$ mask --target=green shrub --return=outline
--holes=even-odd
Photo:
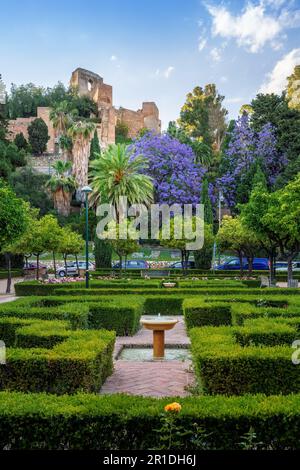
[[[18,390],[26,392],[35,392],[44,391],[57,394],[70,393],[80,390],[95,392],[99,390],[103,382],[112,371],[112,357],[115,337],[115,333],[104,330],[76,330],[78,331],[68,330],[66,322],[57,322],[37,321],[27,322],[20,326],[20,319],[2,319],[2,327],[7,324],[10,332],[5,337],[9,341],[6,351],[6,363],[0,367],[0,388],[8,390]],[[13,323],[15,328],[15,339],[12,333]],[[9,347],[10,343],[14,347]]]
[[[135,334],[139,328],[140,324],[140,319],[143,307],[143,303],[138,299],[133,302],[127,302],[123,300],[119,305],[116,301],[115,305],[111,303],[104,305],[98,302],[92,302],[88,304],[89,312],[89,323],[90,327],[95,329],[100,328],[104,328],[110,330],[115,330],[117,335],[122,336],[126,336]]]
[[[146,296],[144,302],[143,313],[147,315],[155,315],[159,313],[163,315],[182,315],[183,311],[182,309],[183,297],[179,297],[161,296],[162,297],[154,296]]]
[[[291,358],[293,350],[290,345],[258,346],[241,347],[235,340],[234,328],[228,327],[205,327],[190,329],[190,334],[192,345],[192,352],[196,373],[200,381],[201,386],[204,392],[210,394],[217,394],[238,395],[248,393],[283,394],[296,393],[300,391],[300,377],[298,368],[292,362]]]
[[[159,435],[155,430],[161,427],[164,406],[174,400],[174,397],[159,399],[120,395],[97,395],[80,393],[70,396],[61,396],[13,392],[0,392],[0,449],[32,449],[61,450],[70,449],[92,450],[107,449],[111,451],[120,450],[158,449],[160,444]],[[189,397],[179,399],[182,409],[176,418],[176,426],[182,426],[185,432],[177,435],[178,449],[199,450],[208,449],[239,450],[246,434],[251,427],[256,432],[256,442],[261,443],[259,448],[282,450],[300,448],[299,434],[300,430],[300,395],[279,396],[248,395],[237,397],[213,396]],[[201,438],[204,432],[205,439]]]
[[[225,304],[220,303],[212,304],[206,303],[197,298],[191,298],[189,299],[185,299],[183,303],[183,309],[185,321],[187,328],[192,328],[198,326],[212,325],[216,326],[223,325],[231,325],[231,308],[230,304],[223,303]]]

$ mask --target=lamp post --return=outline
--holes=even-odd
[[[218,228],[220,231],[221,221],[221,203],[224,201],[224,197],[221,191],[219,191],[218,200]],[[220,266],[220,249],[219,247],[218,254],[218,263]]]
[[[88,243],[89,239],[88,220],[88,194],[92,192],[92,188],[88,186],[84,186],[81,190],[85,195],[85,213],[86,215],[85,220],[86,224],[85,235],[86,257],[86,271],[85,275],[86,281],[86,288],[89,288],[89,248]]]

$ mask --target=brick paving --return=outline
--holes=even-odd
[[[152,331],[141,328],[137,334],[131,337],[117,337],[114,355],[115,360],[113,374],[108,378],[102,388],[100,393],[104,394],[119,393],[157,397],[170,396],[185,396],[189,395],[188,387],[193,385],[195,381],[192,365],[190,360],[180,361],[181,360],[159,361],[131,361],[116,359],[124,346],[147,346],[152,345]],[[184,323],[183,318],[178,316],[179,321],[172,330],[166,331],[165,338],[166,345],[178,345],[182,347],[189,345],[189,339],[187,336]]]

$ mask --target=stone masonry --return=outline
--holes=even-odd
[[[122,107],[118,108],[113,106],[113,89],[111,85],[104,83],[103,78],[93,72],[78,67],[72,74],[70,82],[71,87],[76,88],[80,96],[86,95],[93,99],[97,105],[98,109],[98,113],[97,132],[101,146],[105,148],[108,144],[115,143],[115,129],[117,122],[122,122],[128,126],[130,139],[135,137],[141,129],[145,128],[159,132],[161,131],[161,122],[159,119],[159,110],[154,102],[146,102],[142,103],[142,108],[136,111],[127,109]],[[28,127],[31,122],[38,117],[42,118],[48,126],[48,131],[50,138],[48,142],[47,149],[47,153],[53,153],[57,150],[55,129],[53,127],[49,117],[50,113],[50,108],[40,106],[37,110],[37,117],[19,118],[9,121],[9,137],[12,141],[17,134],[22,132],[27,139],[28,137]]]

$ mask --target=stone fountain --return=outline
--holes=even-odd
[[[144,327],[153,331],[153,359],[163,359],[165,356],[165,331],[173,328],[179,320],[166,316],[162,316],[161,317],[159,313],[158,316],[151,317],[141,320],[141,322]]]

